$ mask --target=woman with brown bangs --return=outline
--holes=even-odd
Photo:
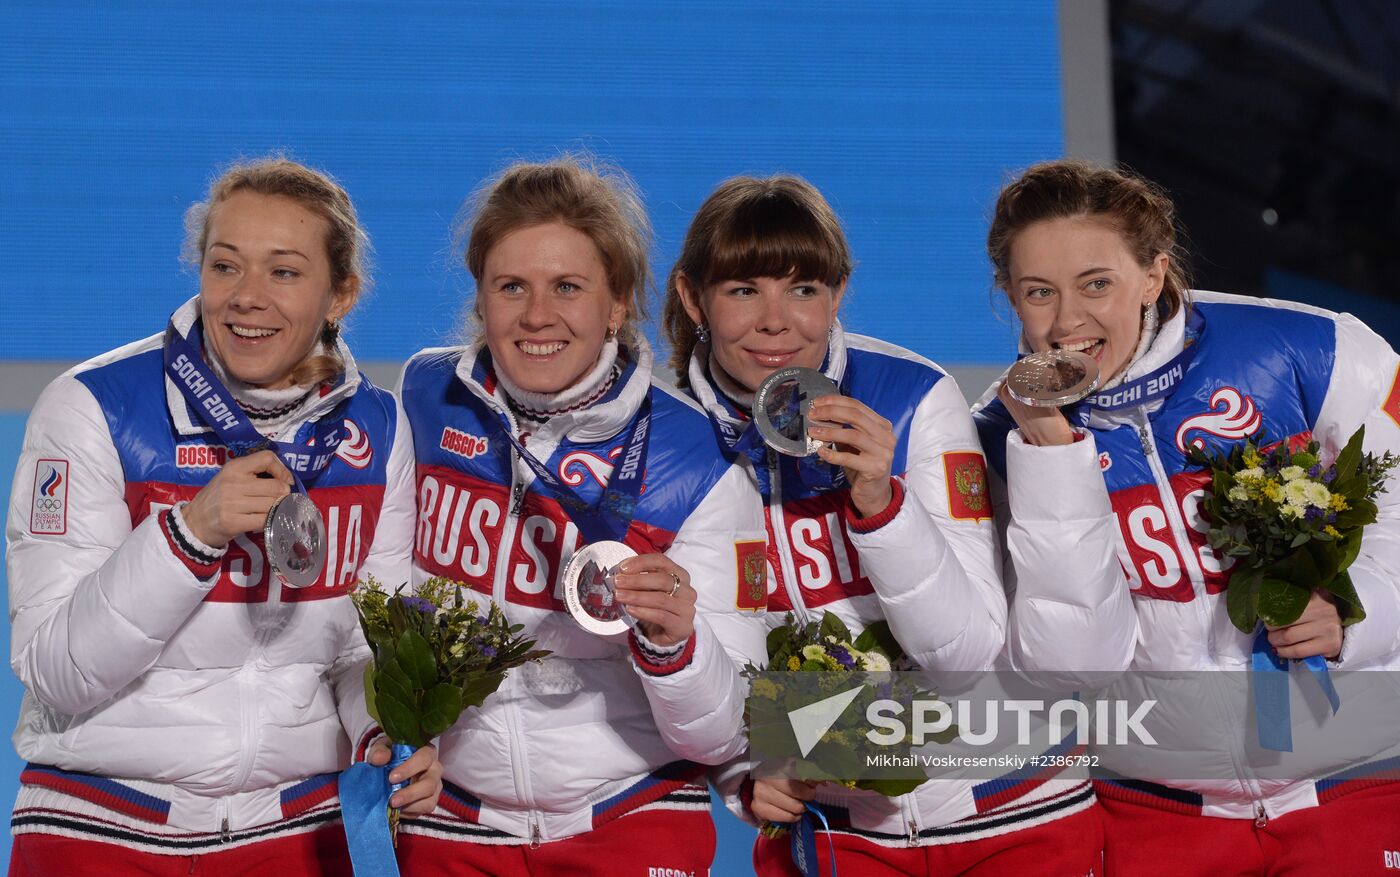
[[[847,243],[834,212],[814,186],[797,177],[738,178],[723,183],[698,209],[668,283],[664,320],[677,379],[709,413],[720,445],[747,468],[752,502],[765,510],[769,535],[766,616],[770,629],[793,617],[799,624],[834,612],[855,634],[884,619],[913,667],[941,674],[990,670],[1004,643],[1006,611],[982,452],[966,403],[954,380],[928,359],[876,339],[845,333],[837,317],[853,266]],[[805,819],[813,802],[831,827],[816,845],[820,873],[980,875],[1011,873],[1086,874],[1100,862],[1101,830],[1089,785],[1078,780],[938,779],[894,799],[845,786],[742,776],[748,766],[733,765],[718,781],[737,813],[750,820],[789,824]],[[793,366],[819,370],[841,390],[811,403],[809,435],[821,444],[813,457],[781,456],[754,440],[749,428],[755,393],[770,375]],[[759,875],[798,875],[787,839],[763,836],[755,843],[754,864]]]

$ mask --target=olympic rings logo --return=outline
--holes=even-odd
[[[41,511],[53,512],[61,509],[63,505],[62,501],[58,499],[48,498],[40,498],[35,500],[35,507]]]

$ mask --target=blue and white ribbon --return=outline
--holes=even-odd
[[[338,790],[346,839],[355,877],[400,877],[388,817],[390,795],[406,785],[406,781],[390,785],[387,776],[413,754],[413,747],[403,744],[393,744],[391,760],[386,766],[375,767],[365,762],[356,763],[341,773]]]
[[[1292,752],[1291,723],[1291,711],[1289,693],[1289,661],[1280,657],[1268,640],[1269,631],[1261,626],[1253,642],[1252,659],[1252,677],[1257,732],[1261,747],[1272,751]],[[1318,683],[1328,700],[1334,715],[1338,711],[1340,703],[1339,696],[1329,675],[1325,659],[1320,656],[1311,656],[1301,661]]]

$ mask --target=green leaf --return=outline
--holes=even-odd
[[[1339,513],[1334,527],[1340,531],[1344,532],[1357,529],[1375,522],[1378,513],[1378,509],[1375,503],[1364,498],[1349,501],[1350,508]]]
[[[1258,601],[1258,615],[1269,627],[1281,627],[1295,623],[1304,611],[1311,597],[1312,587],[1301,587],[1294,583],[1280,578],[1266,577],[1260,582]]]
[[[1253,633],[1258,621],[1257,590],[1260,578],[1256,571],[1234,573],[1226,590],[1226,603],[1228,616],[1236,628],[1245,633]]]
[[[490,674],[472,679],[463,689],[463,700],[464,706],[475,707],[480,707],[488,696],[498,690],[504,679],[503,674]]]
[[[416,691],[426,691],[437,682],[437,668],[428,641],[415,630],[405,630],[399,642],[397,650],[397,659],[408,679]]]
[[[376,704],[375,671],[374,660],[366,663],[364,671],[364,686],[365,702],[367,713],[381,728],[383,724],[378,713]]]
[[[381,726],[393,742],[408,744],[416,748],[425,745],[428,739],[422,732],[415,711],[408,705],[381,692],[376,702],[381,716]]]
[[[1344,627],[1365,619],[1366,613],[1349,575],[1344,572],[1336,576],[1325,589],[1331,594],[1337,606]]]
[[[1310,541],[1310,534],[1306,532],[1300,532],[1294,536],[1289,545],[1290,548],[1298,548]]]
[[[875,650],[893,662],[906,654],[894,636],[887,621],[882,620],[873,623],[865,628],[853,644],[855,648],[863,652]]]
[[[1365,428],[1364,423],[1351,437],[1337,458],[1336,463],[1338,479],[1350,478],[1357,472],[1361,462]]]
[[[415,699],[413,686],[396,659],[392,658],[386,661],[377,663],[376,685],[377,695],[381,696],[386,695],[394,697],[402,703],[412,703]]]
[[[427,691],[423,698],[421,720],[422,730],[428,737],[436,737],[454,725],[465,707],[462,689],[448,683],[440,683]]]
[[[842,642],[850,642],[851,636],[848,628],[838,616],[828,610],[823,615],[819,629],[820,635],[833,637]]]

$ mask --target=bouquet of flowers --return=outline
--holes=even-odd
[[[1390,451],[1379,457],[1362,451],[1364,427],[1360,428],[1331,464],[1321,461],[1318,442],[1264,445],[1252,440],[1216,456],[1192,447],[1187,458],[1211,471],[1212,485],[1203,505],[1210,524],[1207,536],[1210,547],[1238,561],[1225,596],[1230,620],[1244,633],[1254,632],[1259,619],[1274,627],[1289,625],[1299,619],[1315,589],[1330,594],[1346,626],[1365,618],[1365,611],[1346,571],[1359,554],[1364,526],[1377,520],[1376,496],[1385,491],[1387,475],[1400,459]]]
[[[495,603],[482,615],[475,602],[463,600],[462,585],[442,578],[431,578],[405,596],[402,586],[390,594],[372,579],[362,582],[351,596],[374,658],[365,668],[365,693],[368,712],[393,743],[417,749],[452,726],[467,707],[479,707],[502,683],[508,671],[528,661],[541,659],[550,652],[534,649],[535,641],[520,635],[521,625],[511,625]]]
[[[866,627],[854,640],[848,628],[836,615],[826,611],[821,619],[799,624],[790,613],[785,624],[769,632],[767,639],[768,670],[749,665],[743,673],[752,680],[745,713],[754,757],[761,759],[765,753],[803,752],[788,715],[802,707],[849,690],[853,673],[882,673],[852,697],[857,709],[846,708],[803,758],[790,759],[784,773],[806,781],[828,781],[893,797],[908,793],[928,779],[903,776],[878,776],[865,756],[876,749],[866,740],[865,707],[876,698],[910,701],[931,696],[907,680],[905,674],[888,674],[893,669],[914,669],[883,620]],[[782,684],[780,673],[814,674],[810,684]],[[769,823],[762,830],[771,837],[785,832],[787,827]],[[957,734],[954,728],[936,737],[943,742]]]

